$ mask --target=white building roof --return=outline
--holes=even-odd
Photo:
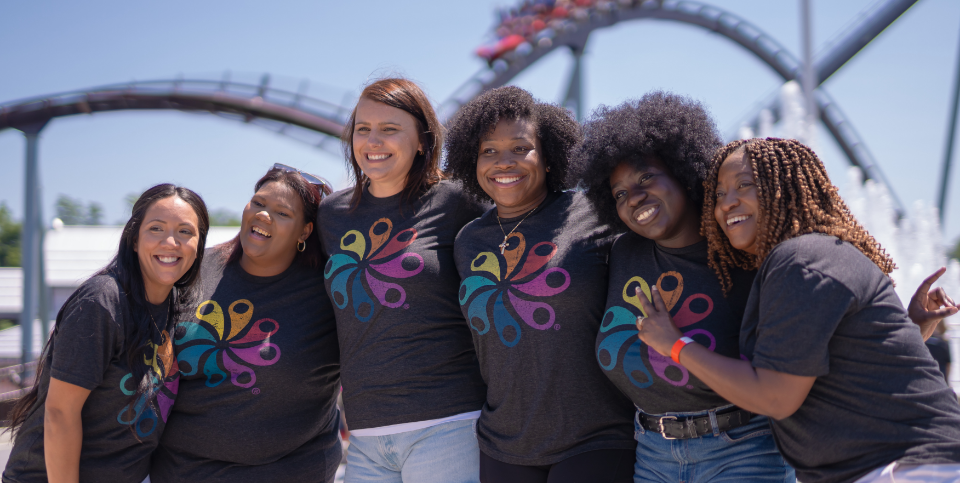
[[[15,314],[20,314],[22,303],[22,270],[18,267],[0,267],[0,318],[11,317]]]
[[[21,356],[21,325],[15,325],[11,327],[0,331],[0,359],[19,359]],[[41,325],[39,321],[35,321],[32,334],[33,336],[33,359],[38,358],[42,350],[42,346],[46,343],[47,337],[41,337],[42,329]],[[51,322],[49,328],[53,330],[53,323]]]
[[[108,263],[116,253],[123,226],[64,226],[58,230],[51,229],[46,232],[44,245],[46,277],[47,285],[56,288],[75,288],[84,280]],[[0,268],[0,316],[7,314],[20,314],[22,303],[22,273],[20,268]],[[238,233],[240,227],[210,227],[205,246],[209,247],[230,240]]]

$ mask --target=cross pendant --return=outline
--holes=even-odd
[[[503,254],[505,250],[507,244],[506,239],[504,242],[499,245],[500,250],[501,254]]]

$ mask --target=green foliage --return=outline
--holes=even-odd
[[[134,206],[140,195],[136,193],[128,193],[124,198],[125,203],[127,208],[125,214],[128,218],[132,215],[132,211]]]
[[[0,266],[9,267],[16,267],[20,266],[20,247],[22,227],[20,223],[14,221],[11,212],[4,202],[0,202]]]
[[[16,325],[17,325],[15,321],[8,319],[0,319],[0,331],[10,328]]]
[[[951,258],[960,260],[960,239],[959,237],[956,243],[956,244],[952,250],[948,253],[948,257]]]
[[[55,202],[56,216],[62,220],[65,225],[98,225],[102,224],[103,214],[103,208],[98,202],[90,202],[86,207],[81,200],[72,198],[66,195],[60,194]]]
[[[225,209],[218,209],[209,211],[210,225],[213,226],[240,226],[241,222],[239,216],[235,212]]]

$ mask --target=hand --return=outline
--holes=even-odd
[[[673,322],[657,287],[653,286],[650,291],[654,302],[650,302],[640,288],[636,289],[636,294],[647,317],[638,317],[637,321],[638,335],[641,341],[651,347],[662,356],[669,358],[673,346],[683,335]]]
[[[956,314],[958,310],[956,304],[945,292],[940,286],[930,291],[931,286],[945,273],[946,268],[942,267],[924,280],[911,299],[907,311],[912,321],[919,326],[924,340],[928,339],[933,333],[938,323],[944,318]]]

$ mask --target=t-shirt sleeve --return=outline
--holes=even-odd
[[[805,268],[800,262],[784,260],[770,265],[760,286],[759,316],[754,353],[751,363],[755,367],[801,376],[819,377],[829,373],[829,343],[839,324],[850,308],[856,304],[856,298],[848,288],[838,281],[821,273]]]
[[[111,311],[95,298],[89,297],[79,297],[68,302],[58,327],[54,342],[51,370],[51,376],[61,381],[92,390],[99,386],[111,361],[118,353],[120,329]]]

